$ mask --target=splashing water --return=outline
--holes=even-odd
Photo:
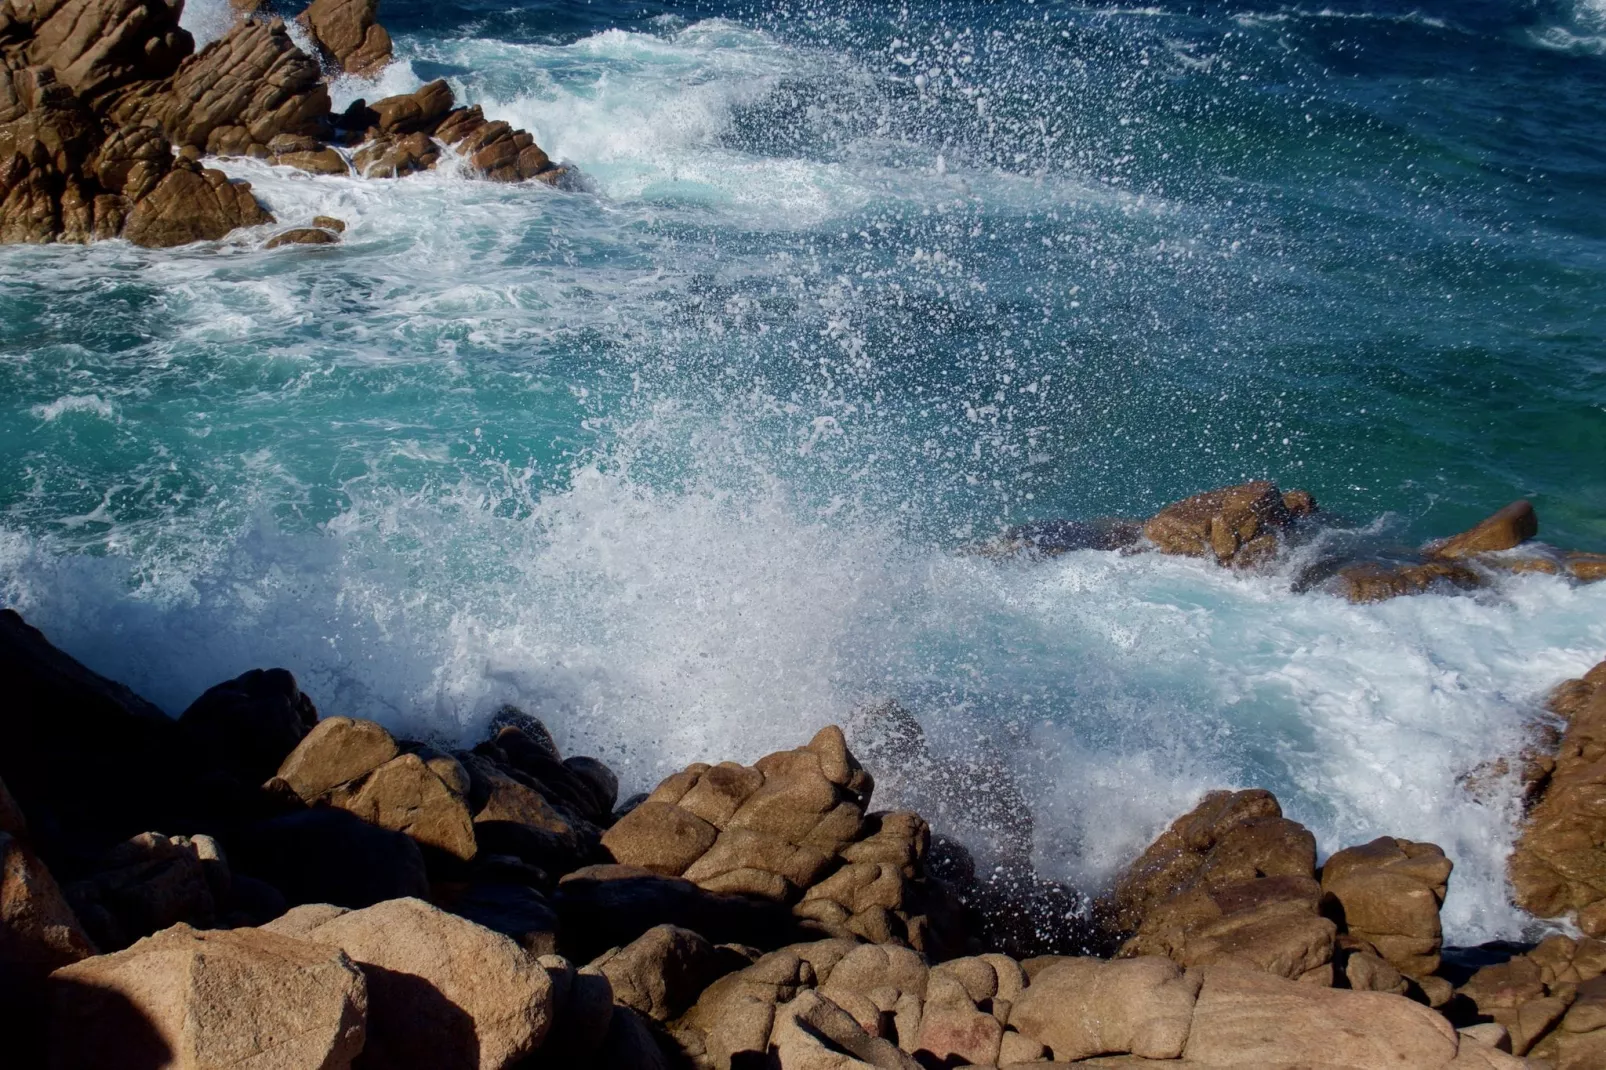
[[[1386,833],[1440,842],[1458,863],[1444,922],[1457,943],[1520,933],[1502,881],[1516,814],[1511,783],[1474,800],[1459,779],[1518,746],[1548,687],[1606,654],[1606,589],[1519,576],[1475,597],[1426,596],[1363,608],[1184,560],[1083,552],[1040,563],[990,561],[953,552],[1006,523],[1042,516],[1142,515],[1183,494],[1252,476],[1310,487],[1328,508],[1405,543],[1460,528],[1518,495],[1536,500],[1548,539],[1606,548],[1606,425],[1603,60],[1534,44],[1549,8],[1511,14],[1481,3],[1440,19],[1382,2],[1311,11],[1276,3],[1228,13],[955,2],[902,11],[852,3],[713,9],[386,8],[399,60],[376,81],[338,80],[337,106],[446,77],[460,99],[522,126],[587,177],[583,193],[490,186],[445,169],[393,183],[324,177],[227,160],[287,227],[327,213],[350,224],[341,246],[260,251],[261,233],[157,255],[123,245],[1,250],[0,594],[70,652],[175,712],[215,681],[269,662],[292,667],[321,708],[456,742],[509,700],[543,717],[565,747],[603,756],[633,791],[692,759],[752,759],[889,696],[916,712],[936,747],[963,763],[1005,762],[1033,811],[1036,861],[1047,871],[1095,888],[1208,787],[1266,786],[1330,851]],[[224,32],[223,6],[190,5],[184,18],[199,42]],[[883,806],[922,791],[884,776]]]

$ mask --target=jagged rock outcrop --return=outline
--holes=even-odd
[[[1195,495],[1166,507],[1143,524],[1143,536],[1162,553],[1196,557],[1210,557],[1223,566],[1251,567],[1277,554],[1280,535],[1302,517],[1315,513],[1316,504],[1309,494],[1301,491],[1281,492],[1273,482],[1258,481]]]
[[[1508,865],[1516,903],[1540,917],[1570,916],[1588,936],[1606,936],[1606,662],[1599,664],[1582,679],[1563,684],[1552,697],[1551,709],[1568,719],[1559,746],[1535,794],[1537,798],[1522,829]]]
[[[0,242],[81,242],[118,237],[153,248],[220,239],[233,231],[274,221],[245,184],[196,163],[201,154],[254,157],[317,174],[398,177],[435,167],[446,155],[440,146],[455,146],[467,172],[493,181],[558,180],[564,176],[527,133],[485,118],[478,108],[456,108],[444,81],[333,117],[320,63],[297,48],[280,19],[245,12],[225,34],[196,53],[190,35],[177,25],[179,8],[158,0],[8,0],[0,9]],[[303,14],[302,21],[337,69],[368,74],[389,60],[391,40],[375,19],[375,0],[318,0]],[[350,164],[336,146],[361,144]],[[327,237],[306,232],[297,241],[326,243]]]
[[[943,887],[926,876],[924,865],[930,831],[920,816],[910,813],[867,814],[874,783],[848,749],[842,731],[833,725],[820,731],[806,747],[762,757],[754,766],[697,764],[668,778],[604,834],[601,842],[618,863],[689,881],[709,893],[750,897],[790,906],[793,915],[827,934],[859,937],[879,943],[901,943],[942,956],[957,951],[956,915]]]
[[[1556,1070],[1577,1070],[1606,1065],[1606,942],[1585,937],[1577,940],[1554,934],[1526,953],[1479,970],[1456,991],[1457,1004],[1448,1009],[1459,1014],[1494,1023],[1504,1031],[1504,1044],[1514,1055],[1532,1055],[1536,1067],[1540,1061]]]
[[[307,31],[331,65],[346,73],[364,76],[372,75],[389,63],[392,55],[392,40],[377,19],[378,0],[314,0],[297,20]]]

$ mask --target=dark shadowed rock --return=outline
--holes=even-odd
[[[210,768],[220,768],[254,785],[273,776],[283,761],[317,722],[317,711],[310,698],[302,693],[290,671],[282,669],[252,670],[235,679],[210,688],[184,711],[178,720],[195,757]]]
[[[509,937],[532,954],[542,955],[555,953],[558,945],[559,918],[547,898],[533,887],[508,883],[477,883],[470,886],[443,906],[456,914],[484,927]]]
[[[267,881],[279,890],[290,904],[331,903],[353,908],[364,907],[385,900],[407,897],[427,898],[430,892],[423,859],[417,844],[407,835],[374,826],[344,810],[330,807],[311,809],[266,821],[242,830],[230,842],[231,858],[238,869]]]
[[[143,833],[112,849],[99,863],[94,874],[67,885],[66,895],[97,944],[106,951],[119,950],[142,938],[181,922],[208,929],[216,923],[219,906],[229,891],[229,869],[218,845],[209,836],[168,837],[159,833]]]

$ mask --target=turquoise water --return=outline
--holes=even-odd
[[[981,562],[952,551],[1009,523],[1046,516],[1144,515],[1177,496],[1253,476],[1304,488],[1374,538],[1408,544],[1459,529],[1520,495],[1535,500],[1547,540],[1606,550],[1606,9],[1595,3],[1405,5],[1373,0],[1335,4],[867,4],[385,4],[400,59],[378,83],[337,84],[337,104],[447,77],[461,98],[522,126],[587,177],[581,192],[485,186],[448,173],[363,183],[226,160],[287,226],[332,213],[351,224],[342,246],[260,251],[260,234],[159,254],[122,245],[0,251],[0,593],[77,655],[176,712],[209,683],[267,661],[290,666],[325,711],[377,717],[414,733],[468,735],[504,700],[542,714],[563,742],[616,762],[631,791],[692,758],[755,758],[876,697],[897,696],[954,752],[1005,755],[1034,805],[1041,865],[1092,887],[1207,786],[1266,785],[1332,850],[1388,831],[1443,843],[1460,866],[1446,917],[1455,940],[1516,934],[1527,921],[1504,904],[1501,865],[1515,819],[1510,797],[1472,801],[1456,777],[1516,745],[1545,688],[1606,654],[1606,590],[1527,576],[1470,599],[1432,596],[1365,608],[1187,562],[1083,553],[1038,566]],[[222,3],[185,13],[202,40],[222,26]],[[919,802],[920,786],[892,780],[885,797]]]

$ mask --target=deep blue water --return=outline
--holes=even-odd
[[[1499,876],[1514,809],[1465,797],[1455,777],[1512,745],[1546,687],[1606,654],[1606,592],[1530,576],[1473,598],[1428,597],[1364,608],[1190,563],[1081,553],[1038,568],[982,563],[951,551],[1008,523],[1045,516],[1141,515],[1198,489],[1258,476],[1305,488],[1354,524],[1406,545],[1465,526],[1520,495],[1533,498],[1549,541],[1606,550],[1606,3],[1552,2],[1074,5],[1055,3],[383,3],[399,60],[378,82],[336,85],[338,103],[448,78],[460,98],[522,125],[586,177],[583,191],[491,187],[445,173],[386,183],[312,177],[228,160],[286,225],[333,213],[352,224],[341,247],[260,251],[260,235],[163,254],[123,247],[0,249],[0,591],[77,654],[176,711],[206,684],[266,661],[290,665],[323,707],[449,736],[470,731],[502,700],[534,708],[567,744],[604,753],[637,787],[690,758],[752,757],[875,696],[897,695],[951,748],[997,749],[1006,723],[1031,742],[1011,759],[1038,808],[1041,861],[1095,883],[1206,785],[1272,786],[1329,850],[1388,831],[1443,842],[1461,866],[1447,917],[1458,939],[1515,933]],[[203,40],[224,23],[222,1],[185,14]]]

